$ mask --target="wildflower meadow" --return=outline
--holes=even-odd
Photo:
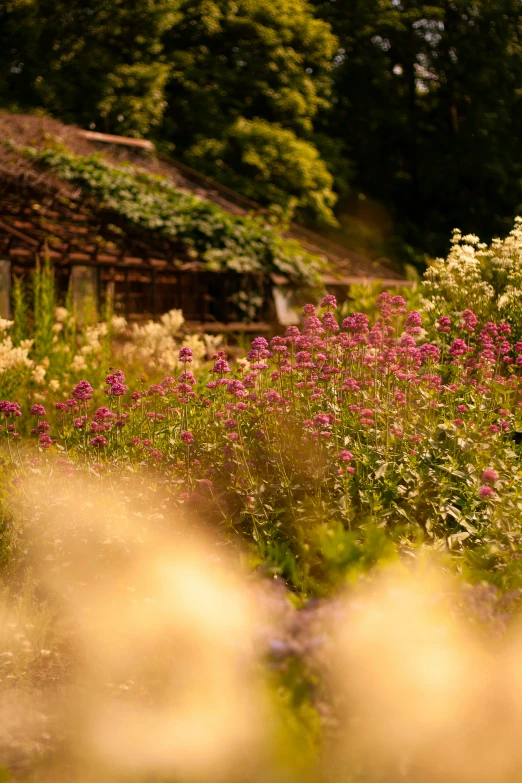
[[[418,291],[380,293],[365,313],[329,293],[302,308],[300,325],[230,345],[220,336],[186,334],[179,310],[133,327],[107,307],[102,320],[80,327],[70,303],[57,304],[49,265],[38,270],[33,295],[19,287],[15,322],[4,322],[1,416],[1,552],[5,583],[5,627],[0,646],[0,684],[17,703],[16,720],[5,741],[6,775],[21,764],[20,780],[120,780],[203,781],[310,780],[318,783],[418,779],[506,781],[516,779],[522,760],[504,751],[505,737],[483,708],[484,687],[504,704],[500,724],[510,737],[519,717],[510,695],[518,670],[522,516],[522,350],[515,313],[491,301],[455,307],[432,288],[459,270],[453,252],[448,261],[437,262]],[[477,278],[489,275],[489,255],[483,252],[472,260]],[[436,764],[428,748],[439,741],[450,743]],[[79,693],[78,710],[66,729],[72,694]],[[485,742],[485,766],[476,768],[476,749]],[[483,670],[488,677],[461,678],[462,672]],[[475,246],[464,241],[462,253],[469,259]],[[437,676],[451,684],[439,690]]]
[[[418,544],[456,552],[465,569],[469,550],[496,561],[495,580],[506,585],[518,569],[512,555],[520,540],[519,436],[522,431],[522,343],[511,341],[511,328],[506,322],[480,324],[472,310],[465,310],[455,319],[442,315],[428,334],[419,311],[408,309],[403,296],[379,295],[374,323],[363,313],[353,313],[339,322],[335,297],[326,295],[319,306],[305,305],[303,328],[288,327],[284,336],[254,338],[245,358],[230,364],[225,350],[218,350],[207,365],[194,369],[194,350],[185,345],[177,351],[174,374],[152,384],[143,376],[129,386],[122,369],[109,369],[102,389],[95,389],[87,377],[66,390],[67,399],[53,400],[53,395],[22,410],[20,400],[0,402],[4,418],[2,433],[16,481],[22,485],[27,464],[43,472],[115,474],[129,469],[142,471],[164,486],[175,506],[211,518],[219,526],[250,541],[269,567],[306,595],[321,592],[354,560],[364,556],[360,542],[370,535],[378,553],[391,539],[405,549]],[[29,435],[18,452],[22,433]]]

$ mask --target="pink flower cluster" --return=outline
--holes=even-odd
[[[247,513],[277,516],[285,504],[304,511],[317,503],[338,503],[337,512],[346,520],[371,517],[379,507],[400,525],[422,513],[434,514],[426,528],[454,532],[459,527],[447,509],[469,508],[476,517],[486,519],[507,491],[507,472],[513,452],[512,430],[522,429],[522,343],[512,344],[507,324],[481,324],[470,309],[453,318],[441,317],[430,333],[419,311],[408,311],[403,297],[386,293],[379,295],[377,320],[371,322],[366,314],[355,312],[339,318],[335,296],[326,295],[320,306],[304,305],[302,327],[290,326],[283,335],[253,338],[246,363],[233,363],[225,351],[217,352],[210,367],[198,377],[186,369],[193,357],[189,347],[180,348],[181,371],[147,387],[143,378],[138,389],[128,392],[123,371],[111,369],[106,378],[106,405],[95,407],[93,388],[86,379],[75,385],[69,400],[56,402],[56,432],[52,439],[44,405],[36,404],[30,409],[37,422],[32,430],[41,448],[48,451],[58,437],[75,455],[95,455],[97,463],[121,465],[129,459],[163,472],[183,502],[197,498],[218,504],[220,514]],[[21,416],[19,404],[2,401],[0,409],[8,419]],[[450,482],[446,500],[435,508],[431,499]],[[416,495],[424,493],[427,499],[424,506]]]

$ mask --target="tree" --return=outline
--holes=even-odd
[[[342,140],[347,157],[356,164],[354,188],[385,204],[395,218],[397,231],[411,243],[433,255],[445,252],[452,227],[456,226],[485,236],[504,231],[522,199],[520,168],[522,157],[520,150],[521,17],[519,0],[433,0],[429,3],[418,0],[315,0],[318,16],[329,22],[340,41],[334,77],[334,110],[322,116],[316,126],[325,136]]]
[[[260,0],[183,0],[180,22],[165,35],[165,54],[173,71],[165,92],[168,105],[162,130],[164,137],[176,144],[176,152],[195,164],[201,162],[213,177],[229,182],[246,194],[253,195],[263,203],[290,204],[294,198],[321,219],[331,220],[332,197],[328,172],[312,144],[313,118],[330,105],[332,60],[337,47],[336,39],[325,22],[315,19],[307,0],[283,0],[273,3]],[[259,154],[254,163],[252,145],[255,137],[268,157]],[[317,167],[317,176],[310,176],[311,160]],[[300,166],[299,149],[304,157]],[[286,174],[281,170],[288,164]]]
[[[164,107],[163,89],[168,75],[168,67],[163,59],[161,37],[177,20],[178,0],[135,0],[132,4],[119,0],[91,0],[88,4],[79,0],[6,0],[0,6],[0,84],[4,105],[24,109],[40,107],[63,120],[114,132],[143,135],[160,122]]]
[[[187,158],[197,169],[213,173],[219,167],[221,181],[233,188],[240,189],[246,196],[258,201],[268,202],[272,207],[280,207],[275,213],[287,220],[293,216],[295,208],[328,225],[337,225],[332,209],[337,197],[332,190],[333,178],[312,143],[297,137],[294,132],[263,120],[248,120],[240,117],[226,130],[221,139],[204,139],[190,148]]]

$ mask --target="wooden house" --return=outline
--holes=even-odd
[[[281,317],[281,297],[274,297],[274,288],[283,290],[289,281],[282,275],[241,274],[234,272],[212,272],[182,244],[153,231],[141,229],[87,198],[76,185],[57,179],[52,172],[41,171],[24,159],[0,154],[0,317],[9,314],[9,290],[14,275],[22,276],[46,257],[53,263],[58,291],[64,295],[70,285],[77,306],[87,300],[100,303],[107,295],[112,297],[116,313],[131,319],[157,315],[174,308],[181,308],[190,327],[211,330],[260,330]],[[87,132],[51,120],[0,113],[0,134],[16,139],[19,144],[32,143],[46,134],[59,138],[72,150],[81,154],[103,151],[110,160],[131,160],[169,177],[178,186],[216,203],[229,212],[240,215],[262,210],[259,206],[179,163],[152,153],[150,142]],[[405,281],[398,273],[348,251],[301,227],[293,226],[286,234],[302,242],[305,248],[329,258],[331,271],[324,280],[326,286],[337,291],[357,280],[384,280],[387,285],[402,285]],[[249,324],[236,305],[239,292],[260,298],[263,303],[256,315],[256,322]]]

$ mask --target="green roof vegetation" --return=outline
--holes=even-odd
[[[79,156],[67,151],[45,150],[41,151],[27,147],[18,149],[32,161],[50,167],[59,178],[80,184],[100,205],[113,211],[136,226],[156,232],[182,243],[189,248],[213,271],[230,270],[245,273],[266,273],[275,272],[286,275],[297,284],[314,287],[320,284],[320,274],[326,263],[320,256],[309,253],[296,241],[284,238],[259,215],[233,215],[211,202],[178,188],[166,177],[150,174],[130,164],[116,166],[108,163],[99,155]]]

